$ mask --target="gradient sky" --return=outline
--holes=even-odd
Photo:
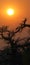
[[[7,25],[14,26],[21,22],[23,18],[24,20],[25,16],[28,20],[28,23],[30,23],[30,0],[0,0],[0,25],[4,25],[3,24]],[[9,9],[10,8],[14,9],[15,12],[13,16],[8,16],[6,12],[8,8]]]
[[[27,23],[30,23],[30,0],[0,0],[0,23],[1,27],[3,25],[8,25],[11,26],[9,27],[13,29],[20,24],[18,23],[22,23],[20,22],[25,18],[27,18]],[[13,16],[8,16],[6,12],[8,8],[9,9],[10,8],[14,9],[15,12]],[[5,45],[5,46],[7,45],[3,42],[2,41],[1,39],[0,43],[0,47]],[[23,35],[23,34],[22,33],[22,35]],[[3,43],[3,44],[2,45],[2,43]]]

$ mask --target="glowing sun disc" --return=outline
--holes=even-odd
[[[8,9],[7,12],[8,15],[13,15],[14,14],[14,10],[12,9]]]

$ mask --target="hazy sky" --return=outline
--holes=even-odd
[[[0,0],[0,25],[4,24],[7,25],[12,25],[10,26],[14,25],[13,26],[18,24],[20,21],[26,17],[28,19],[28,23],[30,23],[30,0]],[[15,12],[13,16],[8,16],[7,12],[6,14],[7,9],[9,9],[10,8],[14,9]]]
[[[27,18],[27,22],[30,23],[30,0],[0,0],[0,25],[10,25],[10,29],[11,27],[12,29],[16,27],[16,25],[19,25],[19,22],[20,24],[22,20],[26,17]],[[10,8],[13,9],[14,9],[14,15],[13,16],[9,16],[6,11]],[[1,43],[3,43],[2,46],[5,45],[4,42],[0,41],[0,46],[1,48]]]

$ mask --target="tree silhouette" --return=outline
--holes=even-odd
[[[30,29],[30,24],[26,24],[27,19],[25,18],[23,22],[23,23],[20,24],[15,30],[16,31],[12,31],[8,30],[8,26],[4,26],[0,27],[0,34],[2,38],[0,39],[5,39],[3,40],[8,41],[8,44],[11,44],[11,48],[13,56],[13,63],[14,61],[16,63],[14,65],[16,64],[17,61],[18,63],[18,65],[23,65],[22,60],[22,56],[21,52],[18,56],[17,54],[17,57],[20,57],[20,63],[17,59],[16,62],[14,60],[15,59],[18,47],[23,48],[23,50],[25,46],[29,46],[30,44],[30,42],[28,42],[30,39],[30,37],[28,38],[27,39],[25,42],[25,44],[21,45],[17,45],[18,42],[27,38],[20,39],[19,41],[19,37],[17,40],[14,40],[13,37],[14,37],[16,33],[21,32],[22,32],[22,31],[25,27],[29,27]],[[6,37],[4,34],[4,32],[8,32]]]

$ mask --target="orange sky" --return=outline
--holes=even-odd
[[[27,22],[30,23],[30,0],[0,0],[0,25],[4,25],[5,24],[5,25],[10,25],[10,28],[14,29],[16,27],[19,25],[19,23],[21,23],[22,19],[24,19],[26,17],[28,21]],[[14,9],[15,12],[13,16],[8,16],[6,12],[7,9],[11,8]],[[3,45],[6,46],[6,44],[5,45],[3,41],[0,41],[0,47],[3,46]],[[27,34],[25,34],[26,36]],[[22,35],[24,34],[24,33]],[[5,42],[6,43],[6,42]],[[3,43],[3,44],[2,43]],[[2,45],[1,45],[2,44]]]
[[[21,22],[19,21],[22,21],[23,18],[24,20],[25,16],[28,20],[28,23],[30,23],[30,0],[0,0],[0,25],[6,24],[4,25],[10,25],[10,27],[17,25]],[[6,12],[7,8],[8,10],[10,8],[14,9],[15,12],[13,16],[8,16]]]

